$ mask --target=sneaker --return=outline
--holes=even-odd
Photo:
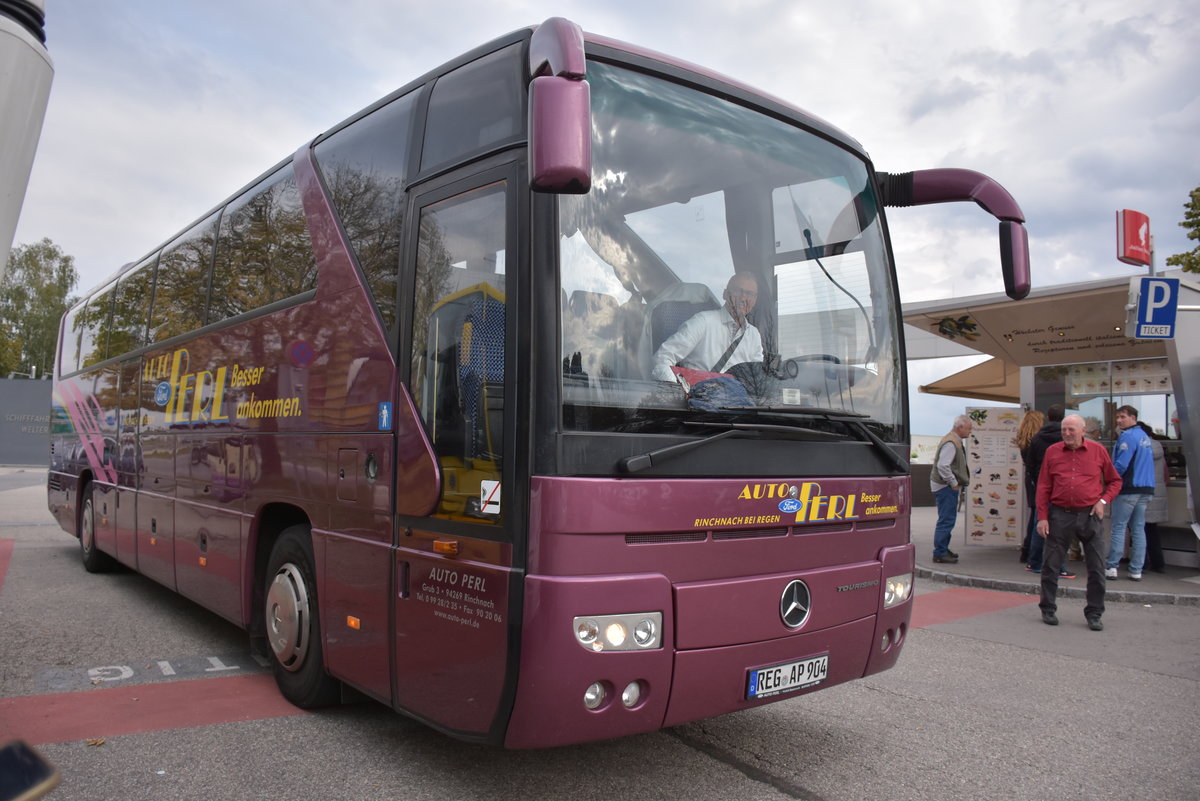
[[[1033,568],[1029,565],[1027,563],[1023,568],[1027,571],[1033,572]]]
[[[1110,579],[1114,579],[1118,578],[1118,572],[1116,568],[1107,568],[1105,572],[1105,577]]]
[[[1060,578],[1073,579],[1077,577],[1077,574],[1065,568],[1061,569],[1059,574]]]
[[[1093,631],[1103,631],[1103,624],[1099,617],[1089,617],[1087,621],[1089,629]]]
[[[1133,581],[1142,581],[1142,573],[1138,573],[1130,573],[1128,578]]]
[[[1055,613],[1050,611],[1042,611],[1042,620],[1046,625],[1057,626],[1059,621],[1058,620]]]
[[[958,562],[957,556],[949,554],[942,556],[934,555],[932,559],[933,563],[946,563],[953,564]]]

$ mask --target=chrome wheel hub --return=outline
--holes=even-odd
[[[268,589],[266,601],[266,624],[268,641],[280,665],[290,671],[297,671],[303,666],[309,647],[309,619],[310,611],[309,598],[302,574],[295,564],[287,563],[279,568]]]

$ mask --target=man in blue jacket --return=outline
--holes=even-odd
[[[1138,409],[1125,404],[1117,409],[1115,419],[1116,425],[1121,431],[1113,451],[1113,465],[1122,478],[1122,488],[1113,503],[1110,547],[1106,562],[1106,578],[1118,578],[1117,568],[1124,552],[1126,529],[1130,531],[1132,540],[1128,578],[1140,582],[1146,554],[1145,511],[1154,493],[1156,480],[1153,462],[1153,453],[1150,438],[1138,424]]]

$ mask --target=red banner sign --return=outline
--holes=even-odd
[[[1134,265],[1148,266],[1151,262],[1150,226],[1148,216],[1140,212],[1126,209],[1118,211],[1116,223],[1117,235],[1117,258],[1122,262]]]

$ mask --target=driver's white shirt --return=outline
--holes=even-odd
[[[739,332],[736,323],[726,308],[699,312],[683,323],[678,330],[664,341],[654,356],[653,378],[664,381],[674,381],[675,377],[670,368],[675,365],[703,371],[711,371]],[[757,328],[747,322],[744,335],[738,345],[723,366],[723,370],[743,362],[761,363],[763,359],[762,339]]]

